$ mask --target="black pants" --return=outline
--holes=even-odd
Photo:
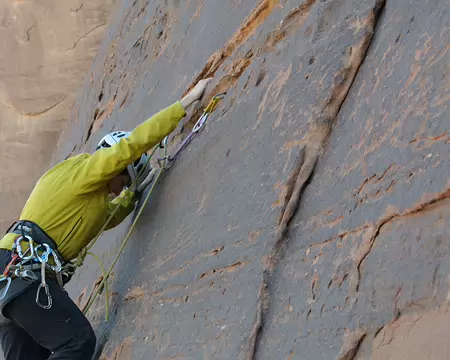
[[[48,283],[53,302],[52,307],[48,310],[40,308],[35,301],[36,294],[39,283],[35,283],[29,288],[5,306],[3,313],[12,323],[0,326],[0,341],[6,360],[39,360],[43,359],[60,360],[90,360],[94,354],[96,342],[96,338],[90,323],[64,290],[54,281],[49,280]],[[3,266],[4,251],[0,251],[0,266],[3,272]],[[41,303],[46,304],[46,298],[42,290],[41,295]]]

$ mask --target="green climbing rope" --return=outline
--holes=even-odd
[[[108,282],[104,282],[105,294],[105,321],[107,322],[109,318],[109,299]],[[101,270],[102,271],[103,279],[107,276],[103,263],[97,255],[90,251],[88,251],[87,254],[91,255],[98,263]]]
[[[125,248],[138,221],[152,193],[164,169],[162,166],[158,172],[156,177],[152,184],[151,188],[146,197],[126,236],[119,250],[110,267],[104,276],[101,282],[90,299],[84,311],[86,313],[87,313],[104,286],[106,284],[111,273],[120,256]],[[109,296],[106,292],[104,296],[108,297]],[[106,286],[104,290],[106,291]]]

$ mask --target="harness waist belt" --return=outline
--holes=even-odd
[[[56,244],[54,240],[42,229],[35,223],[31,221],[27,220],[21,220],[14,223],[7,231],[7,233],[12,233],[20,235],[27,235],[31,237],[35,243],[40,244],[47,244],[57,255],[62,264],[65,264],[66,262],[59,252]]]

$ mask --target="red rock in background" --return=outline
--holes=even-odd
[[[3,233],[19,215],[22,208],[36,181],[49,166],[56,147],[59,134],[66,124],[73,106],[75,94],[89,69],[104,36],[109,16],[113,7],[114,0],[87,1],[77,0],[45,0],[29,1],[5,0],[0,2],[0,41],[1,47],[0,62],[0,231]]]
[[[178,99],[199,77],[216,77],[207,97],[228,89],[228,95],[204,129],[161,180],[141,218],[138,228],[114,273],[111,319],[105,324],[103,298],[99,298],[89,315],[98,333],[103,359],[425,359],[446,359],[449,347],[445,340],[449,285],[449,124],[450,84],[448,79],[450,18],[447,1],[316,0],[206,1],[123,0],[110,24],[98,55],[76,101],[69,125],[61,138],[54,162],[81,151],[92,151],[100,137],[113,129],[130,130],[149,116]],[[98,277],[98,265],[89,259],[69,285],[70,294],[80,300]],[[126,224],[103,235],[94,250],[108,264],[114,256],[126,228]],[[186,134],[179,128],[169,150]],[[193,125],[187,118],[185,129]]]

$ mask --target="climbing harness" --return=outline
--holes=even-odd
[[[20,225],[20,233],[13,243],[11,260],[7,265],[3,273],[0,277],[0,283],[7,282],[0,293],[0,301],[3,301],[7,296],[13,280],[20,279],[29,284],[39,280],[39,276],[35,273],[40,273],[40,282],[36,295],[36,304],[42,308],[49,309],[52,307],[52,299],[46,279],[47,273],[51,271],[55,273],[58,284],[63,288],[62,267],[62,258],[53,247],[55,246],[51,238],[45,239],[52,244],[52,247],[45,242],[37,243],[35,237],[25,234],[26,230],[32,232],[26,224],[32,224],[34,229],[38,228],[36,224],[26,221],[22,221],[14,228],[17,229]],[[45,304],[41,303],[40,298],[41,292],[44,292],[47,299]]]
[[[89,301],[82,311],[86,314],[104,287],[105,293],[105,320],[108,321],[109,309],[109,304],[108,281],[112,271],[124,250],[139,219],[143,211],[163,172],[170,168],[178,155],[181,151],[193,138],[205,124],[210,115],[215,111],[218,105],[219,101],[223,99],[226,93],[222,93],[213,97],[194,126],[193,130],[188,136],[180,145],[172,156],[167,156],[168,146],[168,135],[163,139],[159,145],[154,148],[150,155],[144,168],[146,167],[158,148],[164,149],[164,156],[157,159],[159,167],[160,167],[144,200],[120,247],[118,253],[106,273],[101,261],[96,255],[89,251],[94,245],[115,214],[119,206],[115,208],[95,238],[91,242],[79,255],[75,264],[69,263],[73,266],[81,266],[87,254],[93,256],[99,264],[102,272],[102,279],[99,285],[93,289],[89,297]]]
[[[225,98],[226,92],[214,96],[212,100],[204,110],[202,114],[194,126],[191,133],[190,133],[178,147],[174,154],[170,156],[166,156],[163,158],[158,158],[158,164],[161,168],[164,161],[166,162],[165,166],[164,166],[166,170],[171,167],[179,154],[191,141],[194,137],[205,124],[207,120],[211,113],[215,110],[218,105],[219,101]],[[164,140],[167,145],[167,136]]]

